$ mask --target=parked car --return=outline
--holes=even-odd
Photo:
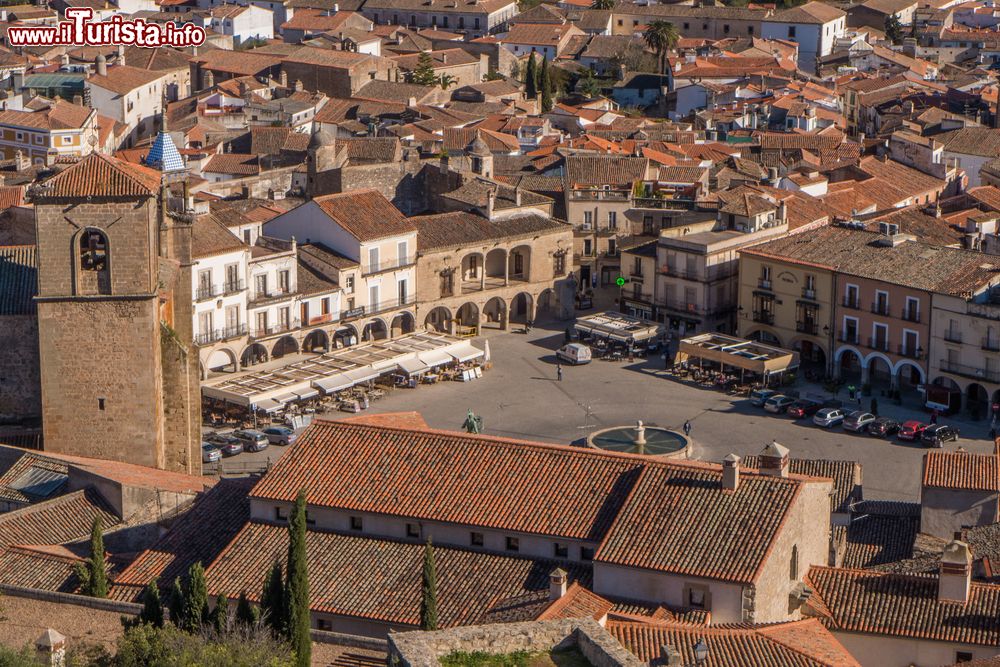
[[[569,343],[559,348],[556,352],[557,358],[572,365],[577,365],[589,363],[592,359],[591,349],[582,343]]]
[[[243,452],[244,448],[242,441],[234,437],[230,434],[213,433],[206,438],[208,443],[216,445],[220,450],[223,456],[234,456]]]
[[[233,432],[232,436],[243,443],[244,450],[250,452],[256,452],[261,451],[267,448],[269,444],[268,436],[261,432],[256,430],[238,430]]]
[[[767,400],[778,393],[776,390],[770,389],[756,389],[749,394],[751,405],[762,408]]]
[[[793,398],[782,394],[777,394],[768,398],[764,404],[764,409],[769,412],[777,414],[783,413],[796,401]]]
[[[909,420],[902,424],[898,432],[897,436],[900,440],[909,441],[915,441],[919,439],[928,425],[916,420]]]
[[[867,430],[870,435],[877,437],[885,437],[890,436],[898,432],[900,428],[900,423],[889,417],[878,417],[868,424]]]
[[[839,408],[823,408],[816,413],[813,418],[813,423],[818,426],[826,428],[830,428],[844,421],[845,415],[843,410]]]
[[[283,426],[270,426],[261,430],[271,444],[284,445],[292,444],[296,439],[296,435],[293,429]]]
[[[819,402],[806,399],[801,399],[794,402],[787,410],[787,414],[795,418],[801,418],[813,415],[823,406]]]
[[[876,416],[871,413],[863,411],[853,411],[843,419],[843,426],[845,430],[856,432],[862,432],[867,431],[868,427],[876,420]]]
[[[202,459],[203,463],[212,463],[217,462],[222,459],[222,454],[219,448],[212,444],[211,443],[203,442],[202,447]]]
[[[920,438],[922,444],[926,446],[941,448],[945,442],[951,441],[956,442],[959,440],[959,431],[954,426],[938,424],[927,426],[923,431]]]

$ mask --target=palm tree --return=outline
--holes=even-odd
[[[661,74],[665,73],[666,54],[671,50],[675,48],[680,36],[675,27],[672,23],[660,20],[650,22],[644,34],[644,40],[647,45],[656,52],[659,64]]]
[[[592,9],[601,10],[612,10],[615,5],[615,0],[594,0],[591,6]]]
[[[450,86],[455,85],[458,81],[454,76],[447,74],[443,74],[440,78],[440,84],[443,90],[447,90]]]

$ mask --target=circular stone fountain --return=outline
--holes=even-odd
[[[635,426],[621,426],[604,429],[592,433],[587,439],[588,446],[609,451],[624,452],[666,458],[687,458],[690,441],[683,434],[656,426],[645,425],[639,420]]]

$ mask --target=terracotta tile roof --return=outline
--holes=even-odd
[[[334,270],[325,270],[326,268],[302,256],[297,256],[297,262],[298,266],[297,277],[298,292],[304,296],[328,293],[338,288],[338,271]]]
[[[425,519],[597,541],[607,532],[643,460],[613,457],[578,449],[447,432],[377,428],[351,423],[318,421],[254,488],[252,498],[292,501],[297,490],[306,487],[310,504],[396,514]],[[357,472],[375,465],[371,474],[360,477]],[[495,484],[496,479],[509,480],[504,484]]]
[[[367,10],[377,9],[382,10],[414,11],[421,12],[432,11],[436,13],[458,13],[487,15],[507,7],[517,6],[514,0],[368,0],[363,7]]]
[[[511,44],[522,44],[536,46],[550,46],[555,48],[568,32],[577,30],[571,23],[529,23],[519,22],[512,26],[504,41]]]
[[[642,158],[618,156],[569,156],[565,158],[566,180],[570,187],[577,185],[597,185],[630,186],[636,181],[646,179],[649,162],[646,158]]]
[[[1000,467],[997,454],[975,454],[964,451],[956,452],[939,451],[925,453],[922,486],[960,490],[1000,492]]]
[[[249,492],[255,480],[251,478],[222,479],[211,489],[195,501],[194,505],[175,521],[168,532],[151,548],[145,550],[113,579],[109,597],[116,600],[137,601],[141,596],[142,589],[151,581],[157,579],[163,591],[169,590],[175,577],[184,575],[192,563],[199,561],[206,565],[213,561],[239,532],[250,518]]]
[[[410,411],[408,412],[395,412],[354,416],[345,418],[341,421],[371,426],[395,428],[421,430],[429,428],[429,427],[419,412]]]
[[[720,212],[747,217],[755,216],[765,212],[777,210],[778,204],[745,188],[741,187],[734,191],[718,192],[719,199],[722,204],[719,208]]]
[[[27,187],[23,185],[12,185],[8,186],[0,186],[0,213],[9,208],[16,206],[22,206],[25,202],[25,196]]]
[[[25,505],[60,495],[65,489],[68,478],[68,467],[65,463],[51,459],[41,454],[10,446],[0,446],[0,467],[3,471],[0,475],[0,498]]]
[[[831,512],[842,513],[850,512],[850,505],[852,501],[860,499],[861,491],[859,483],[860,479],[860,467],[857,462],[846,460],[812,459],[789,458],[789,472],[798,475],[831,479],[834,483],[834,491],[831,497]],[[760,457],[756,455],[745,456],[741,461],[741,467],[755,469],[760,467]]]
[[[517,190],[509,185],[490,180],[477,178],[465,182],[458,188],[440,196],[476,207],[487,207],[490,196],[494,197],[494,210],[502,210],[527,206],[543,206],[553,204],[553,200],[549,197],[525,190],[521,190],[521,200],[519,205],[517,199]],[[499,231],[504,225],[496,225],[494,229]],[[512,226],[511,228],[514,234],[518,233]]]
[[[968,127],[938,134],[934,136],[935,140],[943,144],[945,151],[969,155],[992,157],[1000,156],[1000,129],[984,127]]]
[[[215,484],[215,480],[211,478],[171,471],[152,468],[124,462],[45,452],[44,457],[58,461],[62,461],[123,485],[181,493],[197,493]]]
[[[900,233],[912,235],[918,240],[935,245],[960,247],[965,235],[950,224],[947,220],[926,214],[915,205],[906,208],[893,211],[887,214],[864,220],[866,228],[870,231],[878,232],[880,222],[892,223],[898,225]]]
[[[567,229],[566,225],[538,215],[521,215],[500,220],[491,220],[475,213],[458,212],[414,217],[410,219],[418,228],[418,247],[421,252],[432,249],[477,244],[487,241],[508,240],[538,236]],[[526,198],[531,193],[524,193]]]
[[[256,155],[277,155],[283,151],[302,152],[306,151],[311,138],[309,133],[295,131],[291,128],[284,127],[250,126],[251,145],[250,153]]]
[[[192,257],[198,259],[241,250],[247,247],[244,243],[227,228],[215,214],[210,213],[196,216],[192,228]]]
[[[347,161],[347,164],[382,163],[397,162],[401,153],[401,144],[398,138],[392,137],[361,137],[346,139],[337,139],[337,156]]]
[[[828,23],[847,16],[845,12],[824,2],[813,1],[800,6],[790,8],[776,13],[771,17],[764,20],[768,23]]]
[[[202,168],[202,173],[212,173],[231,174],[236,177],[256,175],[260,173],[260,163],[257,155],[230,153],[214,154]]]
[[[842,565],[846,568],[871,568],[897,562],[913,557],[914,541],[919,530],[920,518],[920,505],[916,503],[890,503],[875,501],[866,501],[856,506],[855,515],[847,528],[846,545]]]
[[[88,488],[0,515],[0,548],[15,545],[58,544],[89,536],[94,516],[101,516],[105,529],[118,523],[119,519],[97,491]]]
[[[453,48],[423,52],[431,56],[432,66],[436,69],[470,64],[479,62],[479,58],[460,48]],[[418,66],[418,62],[421,54],[408,54],[397,56],[392,58],[402,70],[409,71],[415,70]]]
[[[820,622],[814,619],[762,626],[706,628],[674,623],[643,623],[608,621],[606,628],[617,640],[642,661],[659,665],[661,647],[665,645],[681,654],[681,664],[695,664],[694,647],[703,638],[710,649],[706,667],[859,667],[859,664]]]
[[[278,57],[245,51],[235,51],[220,49],[214,49],[192,58],[191,62],[201,64],[202,68],[230,74],[248,76],[257,75],[270,69],[278,67],[283,60]]]
[[[113,92],[119,95],[125,95],[136,89],[150,84],[166,76],[165,72],[152,71],[127,65],[117,65],[108,67],[106,77],[94,73],[87,81],[87,86],[96,86]]]
[[[613,603],[574,582],[562,597],[556,600],[538,616],[536,620],[544,620],[574,618],[592,618],[598,621],[606,616],[613,607]]]
[[[711,618],[711,612],[702,609],[667,607],[660,604],[620,599],[616,598],[608,617],[618,620],[633,621],[640,620],[644,622],[653,620],[679,623],[700,626],[709,626]]]
[[[315,65],[323,67],[344,68],[352,68],[359,64],[374,60],[377,58],[368,54],[339,50],[316,48],[307,46],[300,48],[282,59],[287,62]]]
[[[91,109],[81,105],[77,105],[60,99],[44,110],[31,112],[29,111],[11,110],[0,111],[0,125],[6,125],[51,130],[82,129],[95,112]]]
[[[128,45],[125,49],[125,62],[131,66],[154,71],[165,71],[188,70],[190,57],[183,52],[175,49],[166,47],[154,48],[147,48]]]
[[[990,185],[981,186],[969,189],[966,194],[984,205],[989,209],[995,211],[1000,211],[1000,188]]]
[[[311,607],[314,611],[411,626],[418,626],[424,544],[309,530],[306,535]],[[570,579],[590,586],[590,569],[579,565],[487,553],[435,545],[435,557],[438,574],[438,599],[439,623],[442,628],[484,622],[533,619],[549,602],[548,574],[559,566],[569,570]],[[207,569],[206,576],[209,591],[212,596],[222,592],[233,598],[246,589],[249,598],[257,602],[267,572],[276,559],[284,563],[288,541],[287,527],[249,522]]]
[[[160,187],[161,174],[157,171],[143,166],[132,164],[98,153],[93,153],[42,184],[43,190],[38,196],[55,198],[104,197],[145,198],[156,194]]]
[[[838,130],[834,132],[810,134],[764,132],[759,137],[761,147],[765,149],[773,148],[785,150],[802,148],[809,149],[834,149],[845,142],[845,135]]]
[[[938,577],[934,575],[911,575],[813,566],[804,580],[815,591],[810,601],[829,614],[825,623],[830,629],[838,631],[949,642],[995,646],[1000,640],[1000,586],[971,582],[968,601],[964,604],[938,600]]]
[[[646,465],[632,488],[627,500],[597,552],[595,561],[612,564],[730,581],[749,582],[755,580],[773,539],[780,531],[787,511],[796,500],[800,483],[786,478],[777,478],[764,475],[744,475],[736,492],[721,493],[722,470],[717,466],[650,466]],[[669,503],[670,511],[652,511],[665,502]],[[746,532],[745,526],[755,526],[753,533]]]
[[[19,245],[17,246],[0,246],[0,315],[21,315],[35,313],[34,297],[37,293],[37,279],[36,248],[32,245]]]
[[[376,189],[354,190],[353,191],[314,198],[313,202],[330,218],[360,241],[365,242],[410,233],[415,229],[413,224]],[[278,218],[274,223],[280,223]]]
[[[443,148],[451,152],[458,153],[470,151],[477,140],[481,140],[492,153],[514,153],[520,151],[520,145],[516,137],[508,134],[476,127],[448,128],[443,129]]]

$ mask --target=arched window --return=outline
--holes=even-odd
[[[798,580],[799,563],[798,562],[798,550],[797,545],[793,545],[789,566],[789,572],[790,580],[794,581]]]
[[[77,284],[79,294],[110,294],[111,290],[109,249],[107,236],[102,231],[95,229],[85,229],[79,234],[78,249],[79,272]]]

